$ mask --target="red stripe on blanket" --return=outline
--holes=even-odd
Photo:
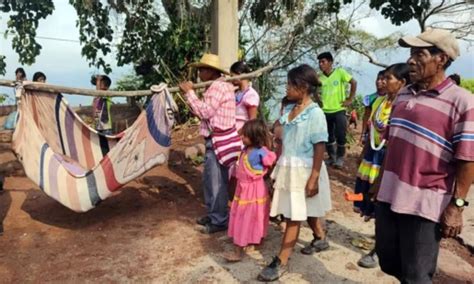
[[[95,164],[94,158],[91,145],[92,142],[90,138],[90,131],[84,124],[81,129],[82,133],[82,140],[84,155],[86,159],[86,163],[87,167],[89,170],[93,168]]]
[[[122,186],[116,179],[114,174],[113,165],[110,160],[108,156],[106,154],[100,164],[103,170],[103,171],[107,186],[107,189],[112,192],[113,192],[118,189]]]

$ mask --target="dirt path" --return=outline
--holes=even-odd
[[[259,271],[277,251],[280,243],[281,233],[276,226],[272,227],[268,237],[258,251],[249,253],[243,262],[236,264],[226,264],[218,254],[232,246],[224,233],[208,236],[198,233],[193,219],[204,212],[200,188],[202,166],[196,168],[183,159],[182,148],[195,142],[190,141],[174,145],[169,165],[155,168],[142,177],[126,185],[124,189],[89,212],[80,214],[70,211],[40,192],[32,182],[23,177],[11,177],[6,179],[5,192],[0,195],[0,218],[4,219],[5,234],[0,237],[0,283],[23,282],[131,282],[254,282]],[[342,193],[353,186],[353,178],[347,174],[355,171],[354,156],[343,171],[331,170],[333,206],[334,210],[326,217],[331,249],[314,256],[304,256],[297,251],[311,240],[309,228],[303,228],[297,248],[291,259],[290,273],[281,278],[282,282],[314,282],[333,283],[337,282],[394,283],[395,279],[385,275],[378,269],[367,270],[357,267],[356,262],[364,252],[351,244],[352,239],[362,237],[370,239],[374,231],[373,222],[366,223],[351,211],[351,204],[342,200]],[[445,263],[436,279],[437,282],[470,281],[465,276],[474,265],[472,256],[455,241],[442,244],[450,254],[444,254]]]

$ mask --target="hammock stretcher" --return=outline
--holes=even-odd
[[[12,142],[13,150],[24,167],[26,175],[37,184],[42,191],[65,206],[77,212],[87,212],[125,184],[157,165],[167,162],[171,140],[170,135],[174,120],[173,114],[177,109],[175,102],[163,83],[151,99],[148,106],[139,116],[132,126],[115,136],[101,134],[90,127],[71,109],[61,94],[30,90],[20,90],[19,116]]]

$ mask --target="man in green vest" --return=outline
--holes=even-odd
[[[344,161],[346,139],[347,121],[345,114],[347,107],[351,105],[355,96],[356,92],[357,83],[347,71],[342,68],[337,68],[333,69],[333,55],[329,52],[325,52],[318,55],[319,66],[322,72],[319,78],[322,83],[321,99],[323,106],[323,110],[326,116],[328,132],[328,142],[326,148],[330,159],[325,161],[327,165],[331,165],[337,168],[342,168]],[[350,84],[350,94],[347,98],[347,85]]]

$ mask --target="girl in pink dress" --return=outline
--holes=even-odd
[[[269,194],[263,178],[269,168],[272,166],[276,159],[275,153],[266,148],[270,143],[270,139],[269,132],[264,122],[260,120],[249,120],[243,126],[241,132],[241,137],[245,148],[242,152],[236,166],[237,187],[231,207],[229,224],[228,229],[228,236],[232,238],[235,248],[233,252],[223,255],[227,260],[233,262],[241,260],[243,255],[243,249],[249,245],[258,245],[266,235],[269,222]]]

